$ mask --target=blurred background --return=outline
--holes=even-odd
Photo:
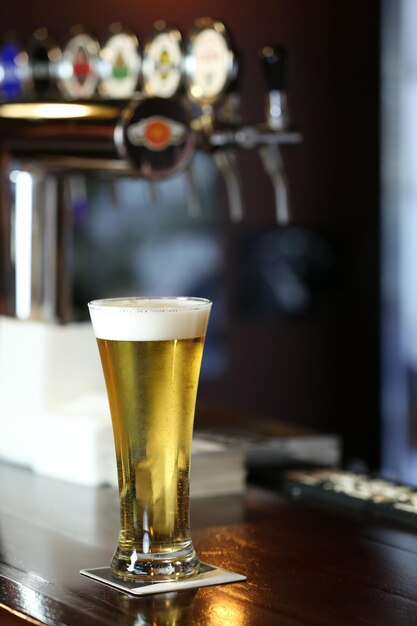
[[[242,66],[239,83],[241,116],[246,125],[265,121],[266,85],[257,50],[274,44],[285,48],[288,60],[287,96],[292,125],[303,135],[300,145],[282,147],[291,205],[289,225],[277,225],[273,187],[265,172],[257,149],[238,151],[237,162],[244,205],[243,220],[232,221],[224,181],[210,153],[196,150],[191,165],[201,200],[201,215],[190,218],[187,180],[182,173],[153,184],[143,178],[73,175],[71,182],[73,244],[71,296],[75,319],[86,319],[86,302],[91,298],[122,293],[206,296],[214,300],[198,406],[261,415],[342,435],[346,462],[357,467],[382,468],[386,474],[417,483],[417,470],[413,464],[416,432],[415,403],[416,386],[414,362],[417,321],[414,281],[416,262],[414,249],[416,174],[413,141],[417,106],[417,50],[412,36],[417,14],[413,1],[267,0],[263,3],[205,0],[188,3],[146,3],[73,0],[69,3],[35,0],[30,3],[17,0],[0,8],[1,30],[25,47],[35,29],[45,26],[63,48],[74,23],[83,23],[101,42],[106,40],[110,23],[121,22],[137,34],[141,47],[159,18],[176,24],[185,37],[197,18],[210,15],[226,24]],[[7,223],[2,218],[3,242]],[[3,284],[3,312],[7,309]]]

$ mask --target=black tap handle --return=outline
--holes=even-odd
[[[241,86],[243,73],[243,55],[239,52],[234,52],[234,64],[233,75],[230,82],[229,89],[230,92],[238,92],[241,90]]]
[[[286,54],[283,48],[276,46],[265,46],[259,50],[259,56],[264,72],[268,92],[275,91],[285,91],[286,87],[286,74],[287,70],[286,65]]]

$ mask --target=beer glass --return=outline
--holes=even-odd
[[[196,397],[204,343],[211,302],[200,298],[134,298],[96,300],[89,303],[89,310],[98,345],[110,406],[117,463],[120,507],[120,529],[119,542],[111,563],[112,574],[117,578],[130,581],[172,581],[198,573],[199,561],[193,546],[190,529],[189,504],[189,489],[191,445]]]

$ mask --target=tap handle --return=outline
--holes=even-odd
[[[265,46],[258,52],[263,66],[267,89],[266,102],[266,121],[269,128],[275,131],[282,131],[288,128],[289,124],[289,115],[287,103],[286,86],[286,56],[285,52],[281,47],[275,46]]]
[[[190,126],[188,112],[178,100],[164,98],[150,97],[132,102],[129,108],[124,111],[114,134],[116,147],[121,157],[125,159],[146,178],[156,180],[183,170],[188,164],[194,151],[195,143],[195,134]]]
[[[285,91],[286,87],[286,75],[287,71],[286,64],[286,54],[283,48],[278,46],[265,46],[259,50],[259,56],[264,72],[265,79],[268,92],[275,91]]]

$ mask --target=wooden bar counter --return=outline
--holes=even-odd
[[[0,468],[0,626],[16,626],[23,623],[77,626],[102,626],[255,625],[267,626],[324,625],[417,625],[417,533],[374,521],[304,506],[257,487],[248,487],[246,495],[193,500],[192,509],[193,542],[203,560],[247,575],[247,582],[140,598],[129,596],[81,576],[79,569],[108,565],[116,544],[118,529],[118,497],[115,489],[81,487],[37,476],[27,470],[3,464]]]

